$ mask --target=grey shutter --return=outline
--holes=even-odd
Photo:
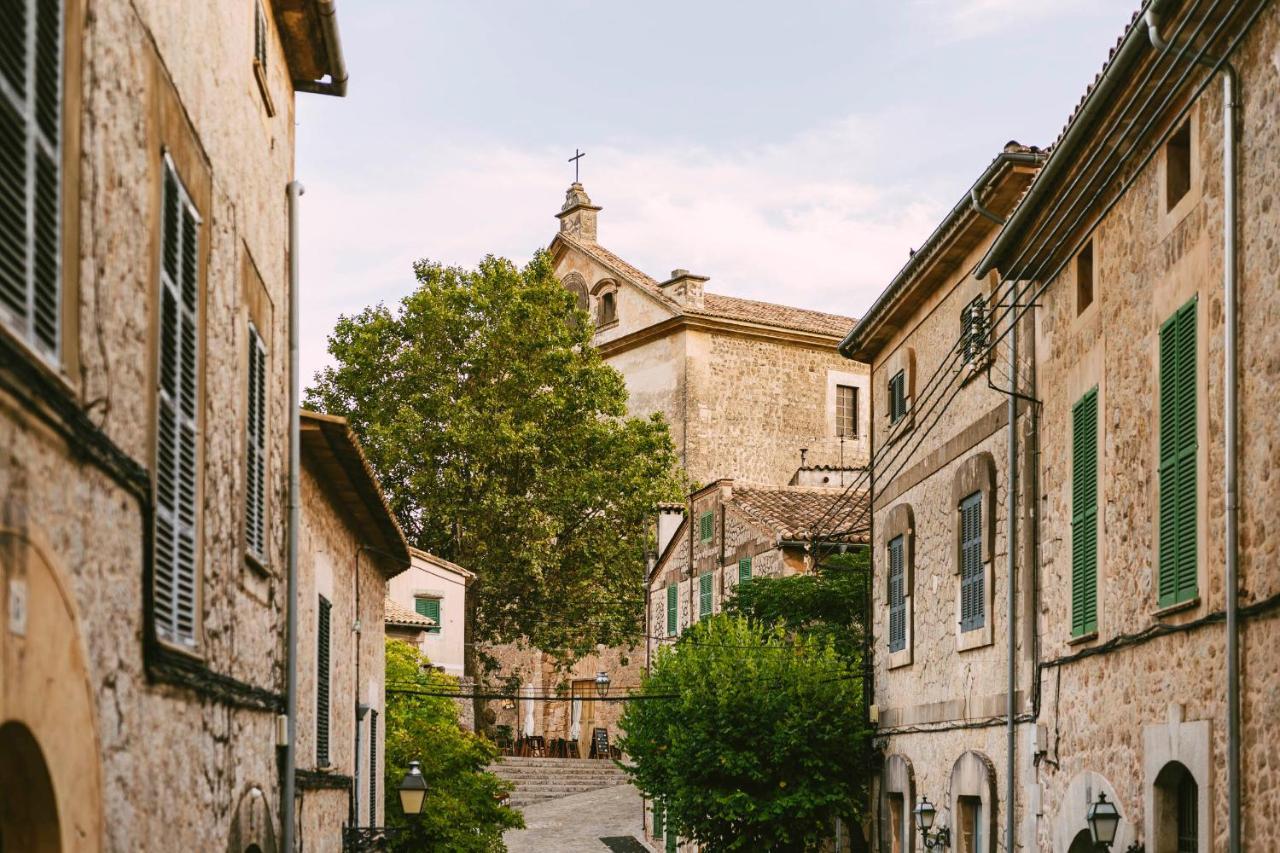
[[[318,766],[323,767],[330,765],[330,633],[331,603],[322,596],[319,596],[318,619],[316,721],[316,762]]]
[[[373,827],[377,822],[378,780],[378,711],[372,709],[370,719],[370,744],[369,753],[370,757],[369,774],[369,825]]]
[[[712,585],[713,575],[709,572],[700,576],[699,581],[699,620],[711,615],[712,611],[713,601]]]
[[[250,322],[248,338],[248,408],[246,420],[246,442],[247,446],[245,520],[247,549],[260,560],[265,560],[265,463],[266,459],[265,418],[266,355],[262,340],[253,324]]]
[[[968,631],[983,627],[985,623],[985,582],[982,557],[981,492],[966,497],[961,504],[961,631]]]
[[[677,586],[673,584],[667,587],[666,622],[668,636],[676,636],[678,627],[677,621],[678,601],[678,591]]]
[[[187,647],[195,647],[197,590],[196,425],[198,387],[198,280],[198,219],[169,159],[165,157],[164,202],[160,296],[160,371],[157,407],[157,453],[155,470],[156,518],[153,603],[153,618],[158,638]]]
[[[62,89],[62,0],[6,0],[0,10],[0,315],[43,356],[55,360],[60,348],[61,264],[60,251],[61,117]]]
[[[905,577],[904,554],[904,536],[900,535],[889,541],[889,602],[890,608],[888,648],[892,653],[905,649],[905,604],[904,585]]]

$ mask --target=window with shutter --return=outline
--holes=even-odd
[[[1196,299],[1191,299],[1161,326],[1159,343],[1160,419],[1159,465],[1159,605],[1168,607],[1197,597],[1197,476],[1196,465],[1198,442],[1196,423]]]
[[[266,549],[265,544],[266,521],[265,510],[265,480],[267,452],[265,423],[266,401],[266,355],[264,345],[255,326],[250,322],[248,333],[248,402],[246,424],[246,489],[245,512],[246,548],[260,562],[265,562]]]
[[[197,413],[199,365],[198,336],[198,260],[199,218],[170,160],[164,157],[164,207],[162,221],[162,254],[160,290],[159,371],[156,432],[153,621],[158,638],[188,648],[196,647],[197,605]]]
[[[713,577],[712,573],[708,572],[700,576],[699,581],[699,617],[700,619],[710,616],[712,612],[713,597],[712,592],[712,585]]]
[[[889,560],[889,576],[888,580],[889,598],[889,632],[888,647],[890,652],[902,651],[906,645],[905,569],[904,558],[904,535],[898,535],[888,542]]]
[[[746,557],[738,561],[738,580],[739,584],[743,583],[750,580],[752,576],[752,557]]]
[[[905,385],[905,371],[898,371],[889,381],[888,389],[890,424],[897,423],[906,414]]]
[[[440,599],[436,598],[423,597],[415,598],[415,609],[418,614],[422,616],[427,617],[435,621],[435,625],[426,629],[428,633],[435,634],[441,634],[441,614]]]
[[[960,508],[961,516],[961,631],[968,631],[982,628],[985,624],[985,581],[982,554],[981,492],[975,492],[962,500]]]
[[[666,594],[666,627],[668,636],[676,636],[678,629],[677,615],[678,613],[678,587],[674,584],[667,587]]]
[[[1097,455],[1097,387],[1083,396],[1073,407],[1072,523],[1072,636],[1080,636],[1097,630],[1097,514],[1098,492]]]
[[[49,362],[58,359],[61,342],[61,290],[60,221],[63,4],[60,0],[6,0],[0,19],[0,149],[4,156],[0,158],[0,318]]]
[[[962,309],[961,322],[962,326],[961,333],[963,359],[965,364],[984,361],[989,343],[988,328],[988,316],[985,296],[979,295]]]
[[[665,815],[663,805],[659,802],[655,802],[653,809],[653,838],[658,839],[663,838],[665,826]]]
[[[708,511],[701,514],[700,519],[700,541],[705,543],[713,540],[714,536],[714,515],[712,511]]]
[[[378,710],[371,710],[370,714],[369,769],[369,826],[377,824],[378,780]]]
[[[319,596],[318,619],[317,650],[316,739],[316,762],[319,767],[330,766],[330,619],[331,603],[323,596]]]

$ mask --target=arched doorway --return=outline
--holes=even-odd
[[[1097,853],[1097,847],[1093,841],[1090,831],[1086,829],[1079,832],[1073,840],[1068,850],[1068,853]]]
[[[1171,761],[1162,768],[1155,781],[1155,832],[1153,840],[1155,853],[1201,853],[1199,824],[1200,798],[1199,786],[1194,776],[1186,766],[1177,761]]]
[[[26,851],[30,853],[61,853],[57,805],[49,772],[39,745],[28,728],[17,721],[0,725],[0,853],[8,851]]]

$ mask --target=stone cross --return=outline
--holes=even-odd
[[[575,169],[575,183],[579,183],[579,162],[586,152],[581,152],[575,147],[575,157],[568,158],[568,162],[573,162]]]

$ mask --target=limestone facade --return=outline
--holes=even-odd
[[[288,184],[294,173],[294,89],[333,70],[324,51],[314,2],[197,4],[61,1],[21,4],[32,27],[5,27],[5,56],[31,56],[39,29],[38,86],[5,65],[3,207],[29,224],[0,236],[5,268],[0,324],[0,695],[0,832],[8,850],[278,850],[281,827],[277,718],[284,710],[285,531],[287,414]],[[188,388],[181,501],[193,538],[184,542],[183,565],[194,567],[176,594],[182,643],[168,643],[157,630],[157,510],[174,496],[157,494],[161,329],[178,327],[162,315],[162,270],[178,271],[189,296],[182,376],[195,378]],[[253,550],[246,545],[250,323],[262,340],[263,541]],[[182,183],[183,206],[166,206],[166,168]],[[163,252],[165,236],[189,236],[182,258]],[[40,184],[32,203],[12,191],[30,176]],[[14,93],[39,105],[31,114],[13,106]]]

